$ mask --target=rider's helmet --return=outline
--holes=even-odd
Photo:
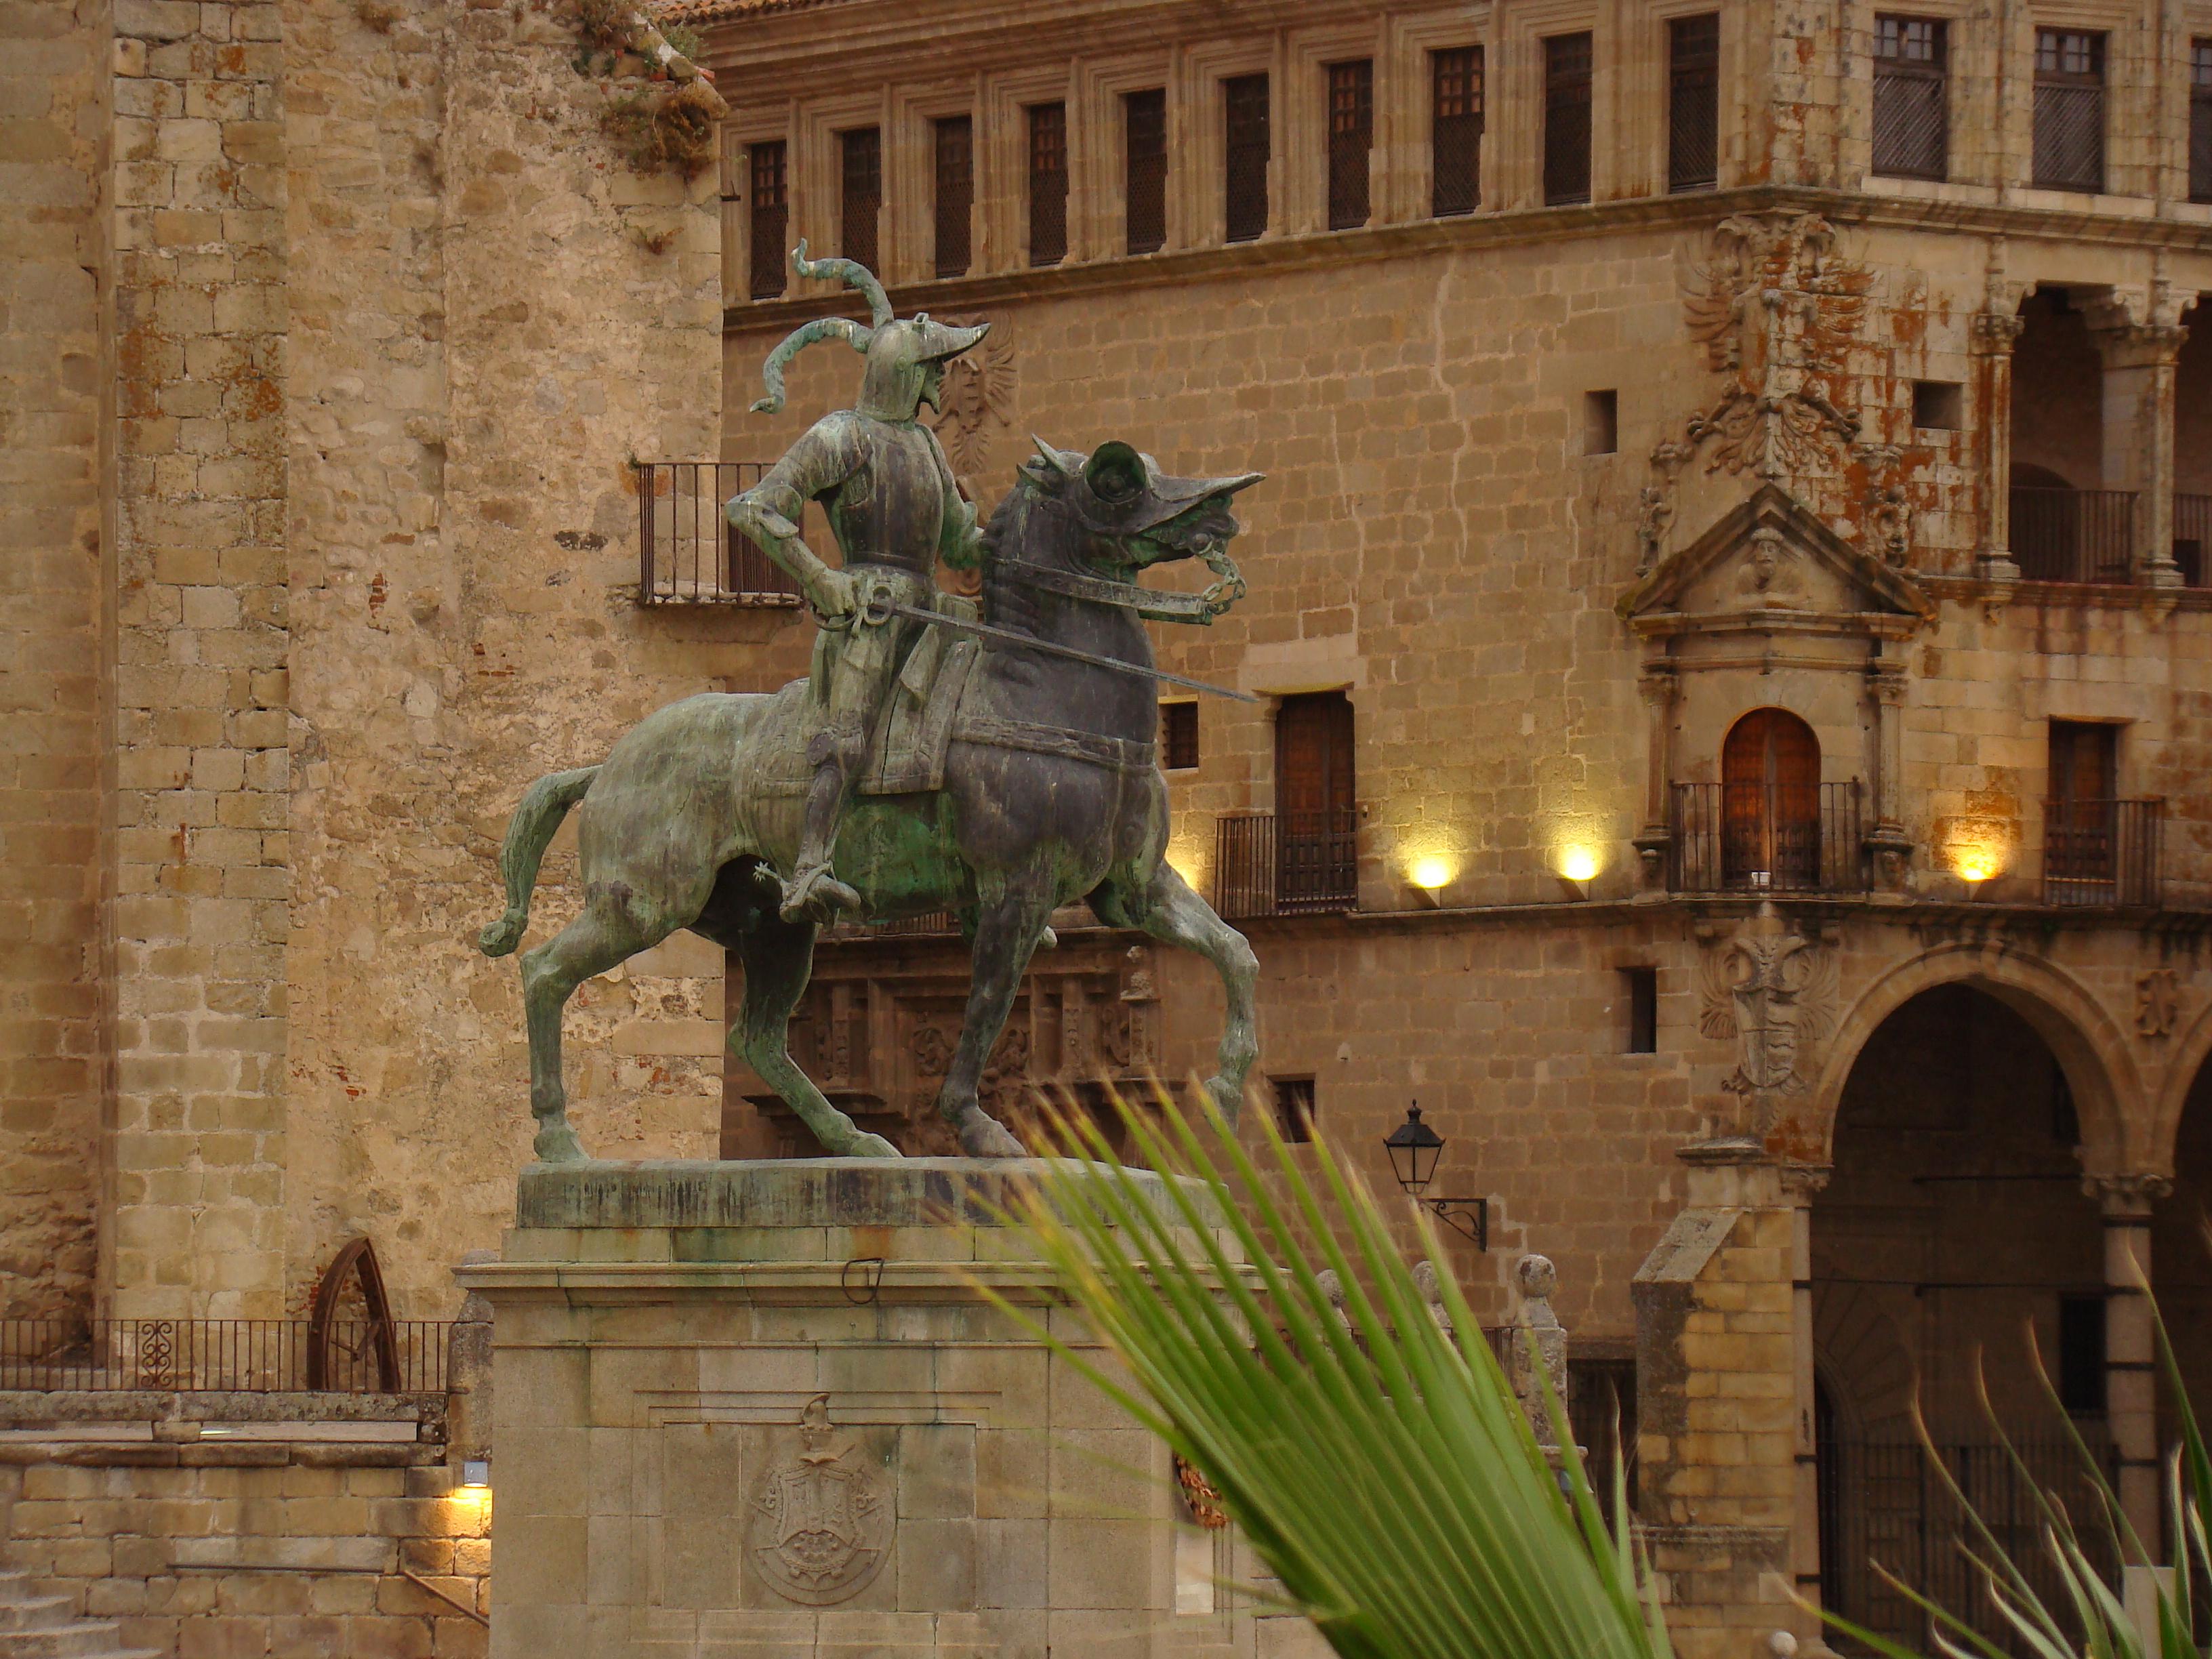
[[[884,289],[872,274],[856,262],[842,258],[809,259],[804,240],[791,255],[794,269],[803,277],[834,277],[860,291],[870,301],[872,322],[866,326],[842,318],[816,319],[793,331],[771,352],[763,368],[768,394],[751,405],[756,411],[774,413],[784,406],[784,368],[805,347],[825,338],[842,338],[867,359],[858,412],[888,421],[912,421],[924,400],[934,405],[940,365],[976,344],[988,331],[988,323],[963,327],[939,323],[922,313],[909,320],[896,319]]]

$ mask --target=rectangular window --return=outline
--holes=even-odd
[[[880,128],[870,127],[841,133],[841,253],[874,271],[878,264],[878,230],[882,198],[882,156]]]
[[[970,221],[974,191],[972,118],[967,115],[938,119],[934,124],[934,274],[941,278],[966,274],[971,261]]]
[[[2118,724],[2051,720],[2049,723],[2049,787],[2045,808],[2045,872],[2046,890],[2092,902],[2106,896],[2117,874],[2120,825],[2118,805]]]
[[[1876,174],[1942,180],[1948,177],[1948,31],[1943,20],[1898,15],[1877,15],[1875,21],[1873,103],[1873,170]]]
[[[1654,1054],[1657,1052],[1657,969],[1651,967],[1635,967],[1621,969],[1622,988],[1626,1006],[1626,1052],[1632,1054]]]
[[[1056,265],[1067,252],[1066,205],[1068,185],[1066,114],[1064,103],[1054,102],[1029,107],[1029,168],[1030,263],[1034,266]]]
[[[1618,391],[1610,389],[1584,393],[1584,453],[1590,455],[1610,454],[1619,452]]]
[[[1484,64],[1482,47],[1472,46],[1437,51],[1431,54],[1432,88],[1431,144],[1432,191],[1432,216],[1452,216],[1474,213],[1480,202],[1480,157],[1484,124]]]
[[[2189,199],[2194,202],[2212,202],[2212,40],[2198,39],[2191,41],[2190,70]]]
[[[1161,763],[1166,770],[1194,769],[1200,765],[1199,727],[1199,708],[1194,702],[1166,702],[1161,705]]]
[[[1913,422],[1916,428],[1934,430],[1960,430],[1963,422],[1963,387],[1961,383],[1926,380],[1913,381]]]
[[[2037,187],[2093,193],[2102,192],[2105,184],[2106,38],[2104,33],[2040,27],[2036,32],[2036,69],[2033,99],[2033,180]]]
[[[1370,161],[1373,132],[1373,64],[1370,58],[1328,65],[1328,228],[1335,230],[1366,225],[1370,216]]]
[[[788,220],[785,141],[750,144],[748,154],[750,194],[749,232],[750,251],[750,296],[757,300],[779,296],[786,291],[786,240]]]
[[[1591,190],[1593,36],[1588,32],[1545,38],[1545,97],[1543,140],[1543,191],[1546,204],[1571,204],[1589,202]]]
[[[1269,82],[1267,74],[1232,77],[1224,82],[1225,155],[1224,197],[1226,240],[1232,242],[1256,240],[1267,230],[1269,216],[1267,170],[1270,148]]]
[[[2097,1414],[2106,1408],[2106,1301],[2102,1296],[2063,1296],[2059,1301],[2057,1383],[2062,1405],[2071,1414]]]
[[[1133,255],[1158,252],[1165,244],[1167,167],[1165,96],[1164,88],[1129,93],[1124,98],[1126,179],[1125,215],[1126,252]]]
[[[1716,13],[1669,21],[1668,190],[1678,192],[1714,187],[1717,181],[1719,123],[1719,17]]]
[[[1316,1105],[1316,1083],[1313,1078],[1276,1078],[1273,1079],[1279,1129],[1285,1143],[1307,1144],[1312,1141]]]

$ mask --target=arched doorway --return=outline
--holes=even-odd
[[[1765,708],[1748,712],[1731,727],[1723,747],[1723,867],[1727,886],[1755,890],[1803,890],[1818,887],[1820,867],[1820,752],[1817,738],[1807,722],[1783,708]]]
[[[1947,1468],[2021,1559],[2040,1559],[2032,1492],[2015,1473],[1980,1407],[1982,1390],[2034,1474],[2074,1506],[2087,1498],[2067,1431],[2035,1382],[2029,1338],[2065,1403],[2072,1428],[2096,1448],[2106,1445],[2103,1232],[2099,1206],[2081,1191],[2081,1127],[2065,1074],[2053,1050],[2024,1017],[1984,990],[1954,983],[1920,992],[1889,1014],[1863,1047],[1841,1091],[1832,1143],[1832,1175],[1810,1212],[1814,1317],[1822,1390],[1820,1495],[1824,1600],[1843,1614],[1905,1644],[1925,1643],[1923,1615],[1870,1569],[1877,1562],[1976,1622],[1993,1616],[1953,1543],[1960,1524],[1903,1409],[1913,1394]]]
[[[2205,1231],[2212,1218],[2212,1061],[2207,1061],[2192,1085],[2178,1127],[2170,1193],[2153,1206],[2149,1274],[2158,1305],[2199,1425],[2212,1427],[2212,1241]],[[2160,1420],[2160,1445],[2172,1445],[2179,1432],[2171,1395],[2161,1386]]]

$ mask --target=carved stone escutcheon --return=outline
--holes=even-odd
[[[839,1431],[830,1425],[827,1395],[818,1395],[804,1407],[799,1427],[800,1450],[771,1467],[753,1495],[745,1553],[764,1581],[781,1595],[807,1606],[827,1606],[847,1601],[871,1583],[890,1555],[896,1518],[894,1495],[877,1473],[869,1469],[849,1442],[838,1445]]]

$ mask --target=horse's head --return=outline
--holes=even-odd
[[[1226,545],[1242,528],[1231,510],[1231,497],[1264,477],[1257,472],[1217,477],[1179,477],[1163,473],[1152,458],[1118,441],[1103,443],[1087,458],[1078,452],[1062,452],[1036,440],[1037,455],[1021,468],[1021,480],[1029,493],[1057,503],[1065,531],[1056,554],[1068,568],[1126,581],[1152,565],[1199,556],[1241,593],[1242,585],[1226,556]],[[1032,548],[1027,556],[1034,559],[1047,550]]]

